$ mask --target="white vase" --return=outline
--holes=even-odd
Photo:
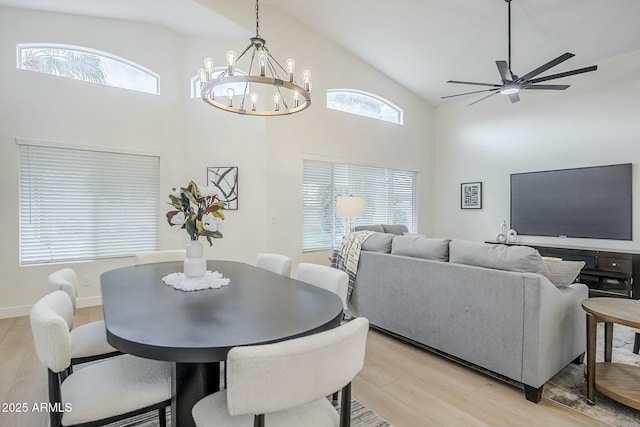
[[[203,244],[197,241],[193,241],[187,245],[186,252],[186,257],[183,268],[185,276],[192,278],[196,277],[200,277],[204,275],[206,271],[206,260],[204,256]]]

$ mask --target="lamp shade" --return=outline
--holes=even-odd
[[[364,197],[348,196],[338,196],[336,202],[336,215],[339,217],[345,217],[349,218],[360,217],[365,217],[365,201],[366,201]]]

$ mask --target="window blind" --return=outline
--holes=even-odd
[[[131,255],[136,252],[159,249],[159,157],[142,155],[20,144],[19,206],[20,264],[25,265],[37,263],[59,262]]]
[[[354,225],[375,224],[404,224],[412,233],[417,230],[416,172],[377,167],[309,160],[304,159],[303,167],[303,250],[308,251],[328,249],[336,246],[347,232],[348,224],[347,218],[336,218],[336,197],[352,195],[366,197],[365,218],[354,218]]]

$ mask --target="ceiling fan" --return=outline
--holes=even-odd
[[[484,86],[491,87],[487,89],[440,97],[442,99],[486,92],[491,92],[486,96],[481,98],[467,105],[473,105],[490,97],[497,94],[507,95],[513,104],[521,99],[517,93],[521,90],[566,90],[571,85],[540,84],[538,83],[569,76],[589,72],[597,70],[597,66],[591,66],[546,76],[535,78],[536,76],[565,61],[576,55],[567,52],[539,67],[520,77],[512,73],[511,68],[511,0],[504,0],[508,5],[508,61],[501,60],[495,61],[502,80],[500,84],[485,83],[453,80],[446,81],[449,83]]]

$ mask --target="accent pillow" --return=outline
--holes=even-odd
[[[538,251],[530,247],[517,245],[512,246],[504,245],[488,244],[479,242],[460,240],[452,240],[449,245],[449,261],[453,263],[457,263],[509,271],[540,273],[542,270],[542,262],[541,257]]]
[[[381,224],[373,224],[371,225],[366,225],[356,226],[354,227],[354,231],[373,231],[381,233],[385,232]]]
[[[375,233],[370,236],[362,243],[361,250],[373,252],[387,253],[391,253],[392,246],[392,242],[395,236],[394,234],[388,233]]]
[[[401,236],[395,236],[392,243],[391,253],[397,255],[401,255],[419,258],[442,261],[447,261],[449,257],[449,239],[431,238],[422,237],[414,235],[405,235]]]
[[[396,235],[402,235],[403,233],[408,231],[408,230],[407,226],[399,224],[382,224],[385,233],[392,233]]]
[[[570,261],[542,260],[542,274],[549,279],[549,281],[558,287],[565,287],[570,285],[573,283],[580,272],[585,265],[585,262],[581,261]]]

